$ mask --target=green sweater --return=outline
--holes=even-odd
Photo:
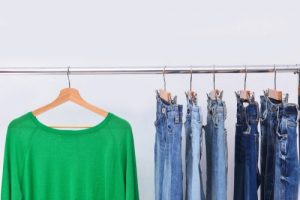
[[[99,124],[89,128],[77,130],[56,129],[44,124],[35,117],[32,112],[28,112],[11,121],[8,126],[7,131],[4,158],[1,200],[139,200],[134,144],[131,126],[127,121],[110,112]]]

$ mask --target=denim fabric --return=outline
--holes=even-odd
[[[259,146],[258,137],[259,137],[258,133],[259,107],[257,102],[252,99],[246,107],[243,105],[243,101],[237,93],[237,121],[236,125],[235,146],[235,155],[234,178],[234,200],[258,200],[257,191],[260,184],[260,176],[258,168],[258,150]]]
[[[156,128],[155,143],[154,154],[155,152],[155,200],[183,200],[183,189],[182,185],[183,179],[182,165],[181,144],[182,138],[181,134],[182,128],[182,105],[178,105],[173,103],[169,103],[163,100],[157,92],[156,96],[157,104],[156,119],[154,123]]]
[[[299,170],[299,166],[297,152],[297,144],[296,142],[297,138],[296,131],[298,110],[296,105],[288,103],[285,101],[279,102],[269,98],[265,95],[261,97],[261,170],[262,176],[261,199],[264,200],[283,200],[287,199],[296,200],[298,195]]]
[[[227,132],[224,126],[224,122],[226,118],[226,105],[224,101],[222,101],[222,97],[218,97],[217,99],[212,99],[208,95],[208,104],[207,121],[207,125],[203,128],[205,129],[205,133],[207,165],[207,187],[206,200],[227,200],[227,183],[228,161],[228,157],[227,136]]]
[[[200,107],[191,99],[187,95],[187,107],[186,120],[184,124],[185,128],[186,138],[186,200],[204,200],[205,198],[202,181],[201,171],[200,166],[202,139],[202,115]]]
[[[273,200],[274,175],[275,169],[274,161],[275,155],[274,156],[275,149],[275,135],[274,126],[275,128],[274,120],[276,116],[276,112],[275,112],[268,108],[267,104],[269,104],[266,96],[260,96],[261,105],[260,114],[261,122],[260,120],[261,132],[261,148],[260,152],[261,186],[261,190],[260,194],[261,196],[260,200]]]
[[[278,113],[279,122],[277,128],[276,134],[275,157],[275,171],[274,200],[297,200],[298,198],[299,167],[297,149],[297,120],[298,112],[296,104],[286,104],[279,108]]]

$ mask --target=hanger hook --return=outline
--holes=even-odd
[[[276,66],[274,63],[274,88],[276,91],[276,85],[277,73]]]
[[[245,72],[244,85],[244,90],[246,90],[246,86],[247,76],[247,66],[245,64]]]
[[[70,71],[69,72],[70,66],[68,66],[67,73],[68,83],[69,89],[71,87],[69,75]]]
[[[213,65],[213,88],[215,91],[215,65]]]
[[[165,70],[166,66],[165,65],[163,70],[163,74],[164,88],[165,92],[166,90],[166,85],[165,74]]]
[[[192,91],[192,76],[193,74],[192,67],[191,65],[190,76],[190,91]]]

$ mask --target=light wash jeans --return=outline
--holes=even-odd
[[[155,143],[155,184],[155,200],[183,200],[183,189],[182,185],[183,179],[182,164],[181,147],[182,135],[181,137],[182,125],[182,105],[178,105],[173,102],[169,103],[163,100],[156,90],[157,110],[156,115],[156,119],[154,123],[156,128]]]
[[[202,115],[200,107],[197,105],[197,101],[189,98],[190,97],[186,96],[187,100],[187,107],[186,120],[184,124],[185,128],[186,140],[186,200],[204,200],[205,198],[203,188],[201,172],[200,165],[201,154],[202,138]]]
[[[207,125],[203,128],[205,128],[206,154],[207,160],[207,187],[206,200],[227,200],[227,183],[228,161],[227,133],[227,132],[224,126],[224,122],[226,118],[226,105],[224,101],[222,101],[222,97],[215,100],[211,99],[208,95],[208,104],[207,121]]]

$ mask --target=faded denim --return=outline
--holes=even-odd
[[[203,187],[200,163],[202,152],[201,154],[202,138],[202,115],[200,107],[197,105],[197,101],[195,98],[191,99],[186,94],[187,102],[187,107],[186,120],[184,124],[185,128],[186,140],[186,200],[204,200],[205,198]]]
[[[207,125],[204,127],[205,131],[206,151],[207,163],[207,185],[206,200],[227,200],[227,183],[228,161],[227,134],[227,132],[224,126],[224,122],[226,118],[227,111],[226,110],[226,105],[224,101],[222,101],[222,95],[216,99],[211,99],[208,95],[208,103],[207,110],[208,108],[207,117]]]
[[[182,125],[182,105],[177,105],[174,99],[171,103],[165,102],[159,95],[157,90],[156,93],[156,100],[157,105],[155,125],[156,130],[155,139],[155,146],[154,150],[155,156],[155,200],[183,200],[183,189],[182,185],[183,179],[182,164],[181,147],[182,135],[181,137]]]

